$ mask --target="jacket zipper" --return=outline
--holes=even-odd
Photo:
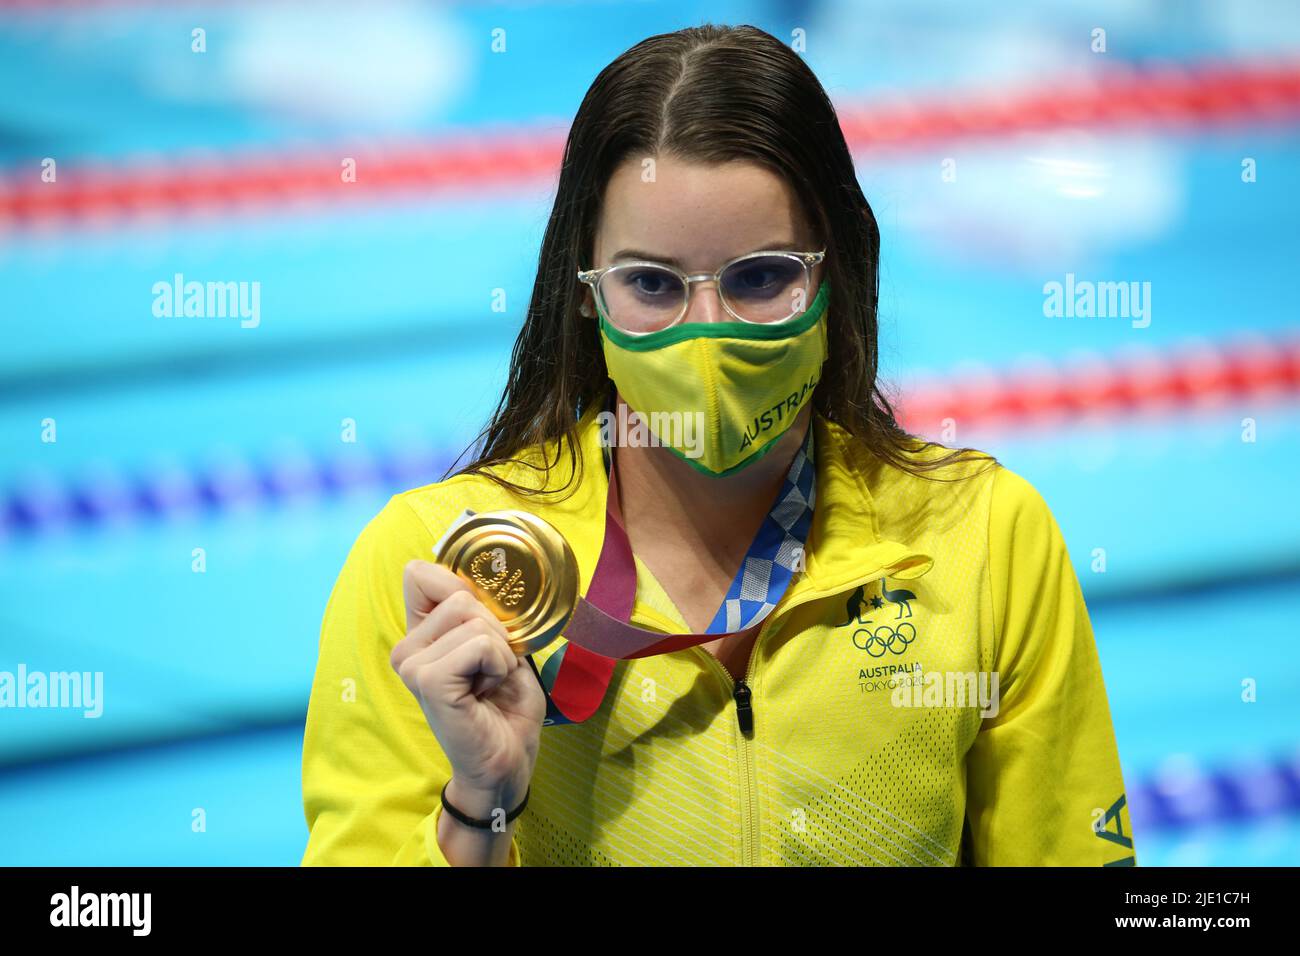
[[[752,691],[743,678],[734,686],[733,697],[736,703],[738,724],[741,734],[747,737],[752,736],[753,724],[752,705],[751,701]]]
[[[751,649],[745,676],[737,682],[716,657],[699,645],[692,648],[706,657],[721,675],[724,682],[730,689],[736,708],[741,770],[740,776],[742,815],[741,866],[757,866],[760,844],[758,817],[756,773],[752,747],[753,724],[752,682],[760,644],[768,629],[769,621],[764,621]]]
[[[758,824],[756,775],[752,746],[754,708],[753,704],[752,681],[761,642],[768,632],[776,613],[772,613],[763,623],[752,647],[744,678],[737,682],[716,657],[697,644],[691,649],[705,657],[721,676],[726,686],[730,689],[737,716],[737,727],[742,766],[741,780],[742,823],[741,866],[756,866],[760,850],[760,834]],[[783,614],[812,601],[861,586],[886,574],[886,570],[883,566],[874,573],[836,587],[829,591],[821,589],[803,594],[799,600],[780,610]]]

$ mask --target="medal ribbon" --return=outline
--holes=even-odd
[[[539,672],[528,656],[547,697],[546,725],[584,722],[601,706],[618,660],[653,656],[680,650],[725,637],[755,635],[788,588],[796,549],[802,549],[810,527],[815,491],[815,470],[812,458],[812,421],[776,503],[756,538],[708,632],[667,635],[630,625],[636,591],[636,566],[622,518],[614,456],[605,448],[605,464],[609,477],[604,542],[586,597],[580,597],[563,634],[567,643],[549,657]],[[724,630],[727,622],[740,616],[746,604],[757,604],[747,625],[737,630]],[[765,535],[770,520],[775,531]],[[766,581],[754,569],[762,568]],[[754,598],[761,590],[761,603]]]

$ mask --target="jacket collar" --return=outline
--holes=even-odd
[[[909,579],[923,576],[933,565],[933,558],[907,543],[881,536],[875,501],[865,477],[872,472],[872,455],[864,444],[840,425],[814,412],[817,482],[817,496],[806,554],[806,574],[792,582],[791,589],[836,592],[861,579],[864,572],[877,568],[893,577]]]

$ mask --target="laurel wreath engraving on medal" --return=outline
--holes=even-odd
[[[512,607],[524,597],[525,589],[521,582],[522,572],[516,569],[512,572],[508,569],[504,548],[495,548],[477,555],[470,564],[470,575],[475,584],[496,598],[503,607]],[[489,565],[493,576],[489,577],[484,573],[484,564]]]

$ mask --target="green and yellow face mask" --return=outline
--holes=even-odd
[[[772,448],[811,397],[827,355],[826,309],[830,284],[824,279],[807,311],[783,323],[768,325],[743,322],[685,323],[648,334],[632,335],[612,325],[601,309],[599,326],[608,373],[628,406],[638,413],[657,443],[668,448],[704,474],[721,478],[748,466]]]

